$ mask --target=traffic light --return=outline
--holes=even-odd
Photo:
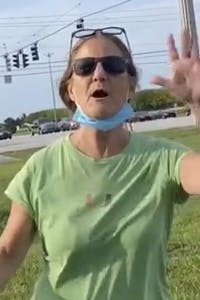
[[[23,53],[22,56],[23,68],[25,68],[29,65],[29,61],[28,54]]]
[[[84,20],[85,19],[82,18],[78,19],[76,25],[76,29],[83,29],[84,27]]]
[[[35,61],[39,60],[39,56],[37,44],[35,44],[29,49],[31,49],[32,59],[34,61]]]
[[[13,60],[12,58],[13,65],[14,67],[19,68],[20,68],[20,65],[19,54],[13,54],[12,56]]]
[[[6,69],[9,73],[11,70],[11,62],[10,58],[8,54],[5,54],[4,56],[6,65]]]

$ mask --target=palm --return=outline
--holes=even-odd
[[[197,43],[193,43],[191,48],[191,41],[188,33],[184,31],[182,41],[182,54],[180,55],[177,50],[174,39],[172,35],[169,38],[168,45],[169,49],[169,53],[171,64],[172,74],[173,74],[171,78],[155,77],[152,81],[153,83],[161,86],[168,89],[173,94],[178,98],[183,101],[191,104],[197,101],[197,99],[200,99],[200,89],[199,85],[200,71],[200,66],[199,51]]]

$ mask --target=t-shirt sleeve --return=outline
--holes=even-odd
[[[185,192],[181,184],[180,173],[181,164],[185,156],[192,152],[193,151],[185,146],[173,143],[169,146],[168,151],[168,170],[170,182],[171,182],[174,188],[175,194],[176,195],[174,201],[176,203],[180,203],[180,204],[184,202],[188,199],[189,195]]]
[[[33,169],[31,165],[31,158],[15,176],[9,184],[6,190],[5,191],[5,195],[12,201],[21,204],[27,209],[29,214],[34,218],[34,212],[33,207],[31,201],[31,188],[33,172]]]

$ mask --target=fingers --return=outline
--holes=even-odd
[[[199,50],[198,37],[196,36],[192,37],[190,32],[188,30],[184,30],[182,34],[182,57],[185,58],[190,58],[190,57],[195,59],[199,59]]]
[[[177,50],[174,38],[172,34],[171,33],[168,39],[168,49],[171,62],[175,61],[175,60],[179,59],[179,57],[178,50]]]
[[[197,62],[193,65],[193,71],[195,75],[195,76],[199,76],[196,78],[200,78],[200,62],[199,61]]]
[[[199,50],[198,37],[194,37],[191,51],[191,57],[195,59],[199,59]]]
[[[170,79],[165,78],[160,76],[155,76],[157,77],[152,78],[151,83],[157,85],[162,86],[160,87],[164,87],[168,89],[169,89],[171,85],[171,83]]]
[[[185,58],[189,58],[191,55],[192,42],[190,33],[189,31],[185,29],[182,33],[181,36],[181,43],[182,57]]]

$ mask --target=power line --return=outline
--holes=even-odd
[[[119,11],[122,12],[127,12],[131,11],[131,12],[135,11],[133,12],[138,12],[143,11],[141,12],[148,11],[154,11],[154,12],[159,10],[163,10],[166,11],[166,9],[173,9],[173,11],[178,7],[176,6],[164,6],[166,7],[160,6],[155,6],[157,7],[141,8],[133,9],[123,10],[123,9]],[[112,13],[116,13],[116,11],[115,11]]]
[[[131,24],[138,23],[136,24],[151,23],[156,23],[160,22],[158,23],[165,22],[177,22],[177,19],[173,18],[175,19],[168,19],[152,20],[154,19],[150,20],[123,20],[125,21],[118,20],[118,25],[121,24],[128,24],[133,23]],[[106,20],[103,22],[104,26],[110,24],[109,20]],[[94,25],[98,24],[99,26],[99,22],[97,22],[99,21],[95,22],[88,23]]]
[[[49,71],[46,71],[42,72],[34,72],[30,73],[14,74],[9,74],[13,77],[23,77],[39,75],[46,75],[48,74],[49,76]],[[159,61],[157,62],[144,62],[136,64],[139,66],[140,65],[155,65],[164,64],[168,64],[168,62],[166,61]],[[65,68],[62,69],[56,70],[51,71],[53,72],[51,73],[60,73],[65,71]],[[0,77],[4,77],[4,75],[0,75]]]
[[[158,19],[134,20],[132,18],[128,19],[127,18],[123,20],[118,19],[118,24],[136,23],[152,23],[160,22],[158,23],[165,22],[173,22],[178,20],[176,18],[166,19]],[[59,26],[65,23],[58,23],[60,24],[55,24],[43,25],[43,26],[39,24],[35,25],[31,24],[26,25],[26,28],[38,27],[42,28],[40,29],[42,30],[48,27],[54,27]],[[19,25],[15,24],[17,25],[3,25],[2,27],[0,23],[0,28],[24,28],[24,26],[23,24]],[[93,24],[94,25],[99,24],[99,21],[103,21],[101,20],[96,20],[92,22],[89,22],[89,24]],[[107,19],[105,20],[107,21],[103,23],[105,24],[110,24],[111,20]]]
[[[165,16],[169,17],[173,16],[174,17],[177,15],[174,13],[167,13],[157,14],[139,15],[133,15],[135,14],[127,15],[122,15],[121,11],[120,13],[119,11],[119,15],[105,15],[102,17],[110,20],[115,19],[131,18],[133,17],[136,18],[153,18]],[[65,21],[56,20],[42,21],[35,21],[27,22],[29,21],[13,22],[0,22],[0,25],[6,25],[4,26],[11,25],[9,26],[14,25],[43,25],[45,26],[51,24],[58,24],[66,22],[66,18]],[[96,18],[94,19],[90,19],[90,21],[96,20],[95,21],[103,19],[101,18]],[[61,17],[65,16],[67,13],[66,11]],[[74,9],[75,7],[71,8]],[[129,12],[130,14],[130,11]]]
[[[140,52],[132,53],[134,59],[137,64],[147,64],[146,62],[142,61],[143,62],[137,60],[139,59],[143,59],[154,58],[154,57],[158,59],[164,56],[165,57],[168,52],[169,51],[165,50],[160,49],[162,50],[148,51],[144,52]],[[32,64],[28,65],[31,67],[26,71],[44,69],[48,67],[48,62],[39,62],[37,63]],[[65,60],[58,60],[56,61],[51,61],[52,67],[57,68],[62,67],[66,69],[67,63],[69,61]],[[158,62],[152,62],[152,64],[158,64]],[[15,70],[15,72],[21,72],[21,70]],[[27,72],[26,75],[31,74]],[[0,67],[6,67],[1,65]],[[64,66],[63,64],[64,62]],[[20,75],[19,73],[18,75]]]
[[[27,75],[29,71],[33,71],[42,70],[48,69],[48,65],[44,66],[37,66],[33,67],[35,66],[29,68],[27,71]],[[66,65],[62,64],[63,65],[55,65],[51,68],[61,68],[59,67],[63,68],[61,67],[65,68],[64,67],[66,68]],[[13,71],[17,73],[15,74],[20,73],[21,73],[21,70],[15,70]],[[0,72],[4,72],[2,71],[0,70]]]
[[[19,52],[22,48],[23,49],[30,47],[32,44],[37,43],[50,37],[60,32],[69,27],[77,22],[77,19],[70,22],[66,25],[52,32],[47,35],[40,38],[35,41],[33,41],[30,43],[24,46],[19,49],[17,49],[13,51],[8,52],[8,54],[11,54],[15,52]],[[121,6],[129,2],[134,1],[132,0],[125,0],[110,6],[104,8],[93,12],[80,17],[84,19],[90,16],[96,15],[105,11]],[[0,57],[2,57],[5,55],[1,55]]]
[[[62,14],[58,17],[56,18],[60,19],[70,12],[77,8],[77,7],[81,5],[81,2],[79,2],[70,9],[66,12]],[[35,33],[32,35],[35,36],[42,32],[44,29],[49,27],[50,25],[51,24],[47,25],[46,26],[46,27],[39,30]],[[50,21],[53,22],[55,21]]]
[[[138,56],[150,54],[157,54],[162,53],[160,54],[165,53],[169,52],[166,50],[156,50],[154,51],[140,52],[133,53],[133,56]]]
[[[30,67],[27,71],[27,75],[30,71],[47,70],[49,68],[47,64],[46,65],[38,66],[34,65],[30,66]],[[65,62],[65,64],[62,64],[52,65],[52,69],[55,68],[65,68],[65,70],[67,66],[66,62],[64,61],[62,62]],[[135,63],[138,64],[146,64],[148,63],[144,61],[140,61],[136,60]],[[21,72],[21,70],[15,70],[13,71],[17,73],[16,74]],[[156,61],[154,62],[151,63],[157,64],[158,62]],[[145,56],[145,60],[147,58],[147,59],[152,57],[146,57]],[[0,73],[4,73],[5,72],[0,70]],[[4,68],[3,64],[1,67],[0,65],[0,68]],[[160,58],[162,57],[157,57]]]
[[[0,20],[7,20],[24,19],[39,19],[59,17],[63,15],[61,14],[52,14],[54,15],[50,15],[30,16],[23,16],[15,17],[17,16],[4,17],[0,17]],[[165,10],[166,12],[166,9],[171,9],[178,8],[175,6],[157,6],[159,7],[149,8],[142,8],[134,9],[124,10],[120,10],[120,12],[122,12],[143,11],[141,12],[146,11]],[[71,17],[75,17],[77,15],[71,14],[70,15]],[[115,11],[112,13],[116,13]]]
[[[136,59],[152,58],[156,57],[156,58],[164,56],[169,52],[166,50],[161,49],[161,50],[148,51],[144,52],[138,52],[132,53],[133,58],[136,57],[138,58]],[[37,66],[36,67],[44,66],[44,67],[48,65],[48,62],[36,62],[29,65],[31,67]],[[65,67],[67,64],[67,60],[55,60],[57,61],[52,61],[51,63],[53,66],[58,67],[56,64],[60,64],[65,63]],[[4,65],[0,65],[1,68],[5,67]],[[18,70],[18,72],[21,72],[21,70]]]
[[[13,28],[20,27],[28,27],[26,28],[33,27],[42,27],[41,31],[42,30],[47,27],[59,26],[64,24],[67,22],[61,21],[58,23],[59,22],[43,23],[45,24],[39,23],[0,23],[0,27],[3,28],[10,28],[15,27]],[[148,19],[137,19],[133,16],[125,16],[121,17],[116,17],[114,18],[110,17],[106,18],[107,23],[108,22],[115,21],[115,20],[123,22],[129,20],[133,23],[142,22],[150,22],[155,21],[153,22],[159,21],[157,22],[172,20],[178,20],[174,17],[175,18],[165,18],[159,19],[161,18],[152,19],[146,18]],[[88,20],[90,24],[99,22],[98,23],[102,21],[102,19],[98,18],[100,19],[90,19]],[[105,20],[105,16],[103,19]],[[35,35],[34,33],[32,36]],[[162,17],[162,16],[163,15],[159,16]],[[134,21],[133,19],[134,17]]]
[[[37,72],[29,73],[15,74],[8,74],[11,75],[13,77],[24,77],[28,76],[37,75],[48,74],[49,76],[49,71],[45,71],[47,72]],[[60,70],[55,70],[51,72],[53,73],[64,72],[64,69]],[[0,75],[0,77],[4,77],[4,75]]]
[[[43,25],[41,29],[41,24],[39,25],[40,29],[36,30],[38,31],[33,34],[30,36],[34,37],[38,35],[47,28],[51,26],[50,24],[44,26]],[[67,14],[72,11],[79,6],[81,6],[79,5],[83,2],[81,1],[79,2],[66,12],[64,14],[60,15],[59,19],[60,19]],[[25,43],[25,40],[29,38],[30,35],[27,36],[27,37],[23,39],[24,40],[19,43]]]
[[[128,15],[127,14],[123,15],[121,14],[123,13],[119,12],[119,15],[109,15],[105,14],[104,17],[111,19],[122,18],[130,17],[139,18],[149,18],[154,17],[152,18],[166,16],[168,17],[171,16],[176,16],[176,14],[174,13],[163,13],[157,14],[135,15],[134,14]],[[95,18],[95,20],[97,20],[100,18]],[[129,12],[130,14],[130,11]]]
[[[146,21],[147,18],[147,20],[150,18],[159,18],[164,16],[169,17],[174,17],[177,15],[173,13],[169,14],[169,13],[162,14],[158,14],[140,15],[133,15],[135,14],[129,15],[122,15],[120,11],[120,15],[104,15],[103,19],[104,18],[106,17],[106,21],[111,20],[121,20],[126,19],[127,21],[127,18],[131,19],[133,22],[138,21],[138,18],[140,19],[139,21]],[[12,22],[14,23],[8,22],[4,23],[0,22],[0,26],[3,27],[11,27],[22,26],[26,25],[26,27],[38,26],[42,27],[40,26],[46,27],[53,26],[57,25],[58,26],[65,24],[66,20],[65,21],[57,20],[50,20],[52,21],[32,22]],[[98,18],[92,19],[90,17],[89,21],[95,21],[95,22],[103,20],[101,19],[103,18]],[[67,14],[67,12],[63,14],[62,17]],[[36,33],[32,35],[36,35],[38,33]],[[76,7],[74,6],[72,9],[73,9]],[[132,19],[133,17],[134,19],[134,20]],[[161,20],[159,19],[158,19],[159,21]]]
[[[138,57],[137,58],[137,59],[134,59],[138,64],[142,64],[145,62],[140,62],[136,60],[139,59],[140,58],[144,59],[149,58],[157,58],[165,56],[169,52],[166,50],[157,50],[153,51],[141,52],[132,53],[133,57],[134,58]],[[56,61],[52,61],[51,63],[53,67],[65,67],[66,69],[67,64],[67,60],[58,60]],[[38,69],[42,69],[42,66],[44,70],[48,65],[48,62],[37,62],[39,63],[30,64],[30,67],[35,67]],[[15,72],[21,72],[21,70],[15,70]],[[64,66],[63,65],[59,66],[63,63],[64,63]],[[155,65],[158,62],[154,62]],[[58,64],[60,64],[59,65],[55,65]],[[3,67],[2,65],[1,67]],[[33,69],[35,68],[31,68]],[[30,72],[30,69],[29,70]]]

